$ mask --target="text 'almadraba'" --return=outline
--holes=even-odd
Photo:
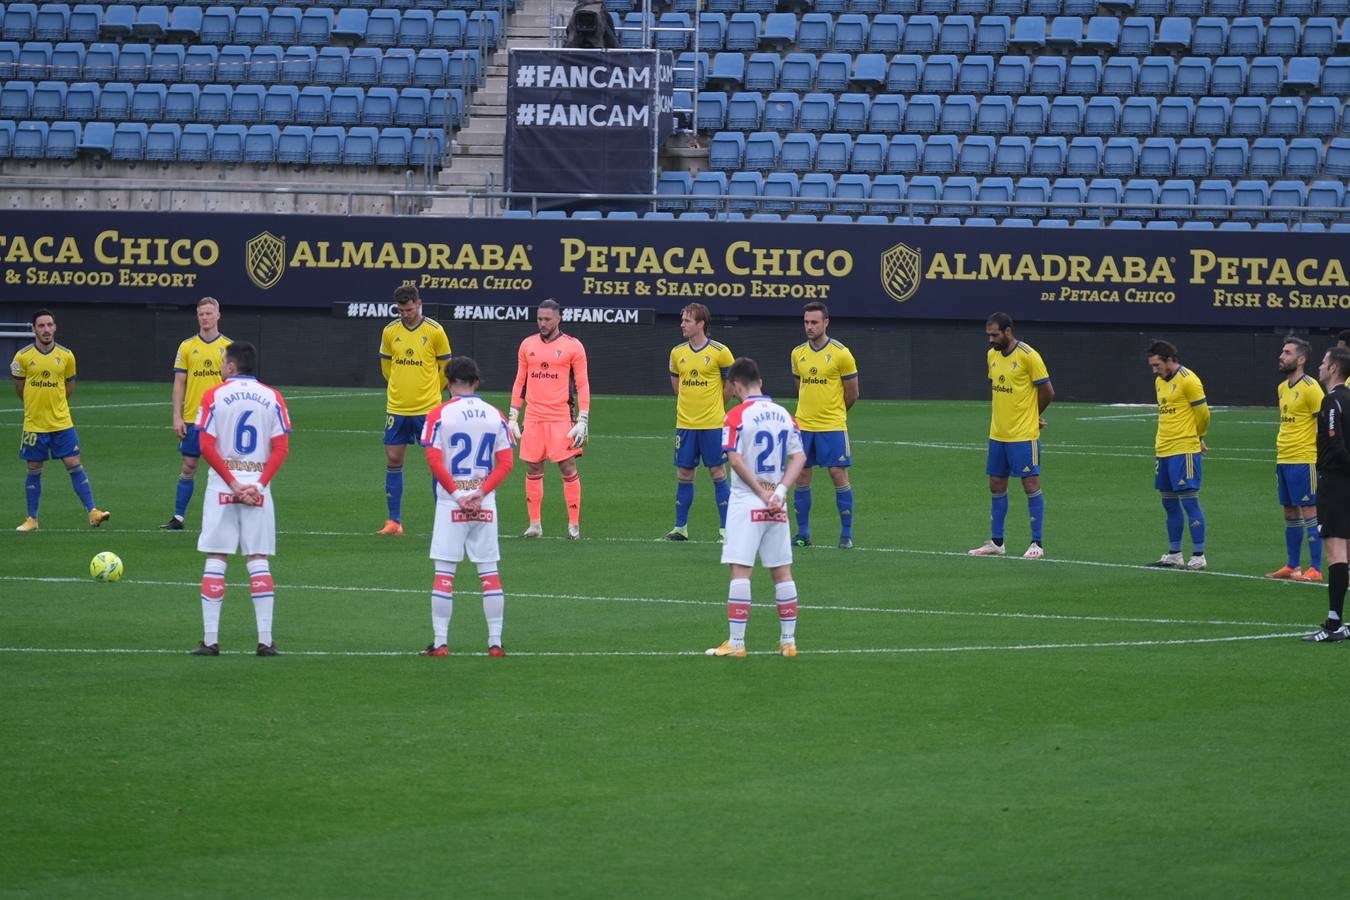
[[[657,247],[590,243],[578,238],[559,238],[559,272],[584,274],[815,277],[845,277],[855,269],[854,254],[846,249],[763,247],[741,239],[721,247],[685,246]],[[922,267],[923,280],[970,280],[1056,282],[1095,284],[1176,284],[1176,257],[1062,255],[1046,253],[933,252]],[[468,272],[531,272],[538,252],[529,244],[336,241],[299,240],[282,257],[286,269],[389,269]],[[218,264],[222,253],[216,240],[125,235],[108,228],[83,245],[75,236],[51,235],[32,236],[0,234],[0,262],[8,264],[132,266],[166,268],[206,268]],[[1220,255],[1208,249],[1190,249],[1183,259],[1190,269],[1181,269],[1188,283],[1233,286],[1350,287],[1341,259]]]

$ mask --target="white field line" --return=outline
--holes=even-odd
[[[169,408],[172,400],[164,400],[128,403],[104,404],[87,404],[73,403],[71,408],[73,415],[85,410],[128,409],[132,408],[153,407]],[[370,396],[375,392],[347,392],[314,394],[296,393],[286,395],[287,405],[300,401],[315,399],[328,399]],[[22,408],[0,410],[0,415],[22,415]],[[141,428],[145,426],[109,426],[99,425],[98,428],[111,427],[133,427]]]
[[[1275,633],[1204,638],[1130,641],[1016,644],[1010,645],[970,645],[939,647],[886,647],[802,649],[802,655],[845,656],[1081,649],[1105,649],[1195,645],[1296,637],[1305,632],[1280,632]],[[700,657],[706,654],[700,650],[597,650],[593,651],[536,651],[512,652],[510,656],[520,658],[575,658]],[[0,646],[0,654],[137,655],[184,655],[184,650],[161,648],[45,648]],[[311,650],[307,651],[283,651],[283,656],[306,657],[410,657],[417,655],[409,651],[382,650],[352,651]],[[775,651],[750,651],[750,656],[778,656]],[[220,655],[253,656],[251,651],[227,651]],[[487,654],[479,652],[460,653],[452,655],[481,657]]]
[[[846,606],[801,603],[798,608],[811,611],[873,614],[1110,623],[1275,628],[1299,628],[1299,623],[1222,619],[1192,619],[1168,617],[1139,617],[1100,615],[1080,615],[1006,611],[954,610],[907,607]],[[680,598],[516,592],[508,589],[507,596],[514,599],[691,606],[721,608],[726,604],[724,600],[697,600]],[[292,584],[277,583],[281,591],[427,596],[430,589]],[[28,576],[0,576],[0,582],[76,584],[89,584],[89,579]],[[199,581],[137,580],[123,580],[123,585],[181,588],[185,590],[199,590]],[[479,591],[459,590],[458,595],[479,596]],[[761,598],[758,607],[773,607],[771,602]],[[97,590],[118,590],[111,586],[97,586]]]

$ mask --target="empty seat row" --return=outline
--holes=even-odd
[[[921,14],[944,15],[952,14],[1053,15],[1094,15],[1099,9],[1098,0],[817,0],[811,6],[814,12],[837,14],[848,12],[872,15],[883,13],[906,15]],[[1106,5],[1111,9],[1143,15],[1162,16],[1171,15],[1196,17],[1204,15],[1227,16],[1254,15],[1268,16],[1281,15],[1298,16],[1350,14],[1350,0],[1116,0]],[[704,9],[729,14],[740,11],[771,13],[777,8],[777,0],[707,0]],[[605,0],[606,9],[626,11],[641,5],[637,0]],[[699,7],[697,0],[673,0],[672,9],[695,13]]]
[[[79,82],[68,86],[63,82],[41,82],[34,88],[29,82],[7,82],[0,91],[0,118],[16,119],[133,120],[145,122],[270,123],[436,126],[459,127],[463,114],[463,93],[460,89],[411,87],[401,89],[315,86],[274,85],[266,89],[258,85],[238,86],[177,84],[173,85]]]
[[[0,122],[0,158],[35,159],[73,159],[82,154],[128,161],[315,164],[377,166],[440,165],[444,149],[443,133],[436,129],[353,127],[290,125],[233,125],[88,122]]]
[[[1027,137],[974,135],[961,139],[951,135],[862,135],[759,132],[746,135],[736,132],[720,132],[710,142],[709,166],[714,170],[771,170],[911,174],[922,172],[933,174],[1080,175],[1127,175],[1200,177],[1343,177],[1350,173],[1350,138],[1336,138],[1325,148],[1319,140],[1263,138],[1249,144],[1245,139],[1224,138],[1212,143],[1208,138],[1151,138],[1078,136],[1069,141],[1060,136]]]
[[[206,83],[211,82],[320,84],[452,86],[471,89],[481,78],[481,53],[475,49],[391,49],[293,46],[198,46],[97,43],[87,46],[69,41],[53,46],[45,42],[0,42],[0,79],[22,79],[105,80]]]

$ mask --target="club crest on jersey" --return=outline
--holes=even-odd
[[[245,245],[245,268],[250,280],[262,290],[267,290],[275,286],[284,274],[286,266],[285,239],[265,231],[248,240]]]
[[[562,354],[560,350],[555,350],[555,359],[560,359]]]
[[[880,263],[880,269],[882,285],[888,295],[897,302],[904,302],[913,296],[921,282],[921,255],[919,251],[903,243],[898,243],[882,253]]]

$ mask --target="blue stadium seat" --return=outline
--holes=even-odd
[[[744,87],[750,90],[763,91],[776,89],[779,85],[782,61],[780,56],[774,53],[766,52],[758,52],[751,55],[746,66],[744,80]]]
[[[371,13],[365,9],[350,7],[338,9],[332,32],[332,37],[336,42],[355,44],[362,43],[367,39],[368,21]],[[298,28],[298,17],[296,23]]]
[[[983,179],[980,183],[977,199],[981,205],[977,208],[982,215],[990,217],[999,217],[1008,216],[1011,211],[1010,205],[1015,193],[1014,179],[1006,177],[989,177]]]
[[[1175,65],[1171,57],[1157,56],[1150,56],[1143,59],[1140,64],[1139,77],[1136,89],[1139,94],[1153,96],[1165,96],[1170,94],[1175,76]]]
[[[863,202],[870,197],[871,181],[869,176],[862,174],[841,174],[837,179],[832,197],[837,201],[833,206],[835,213],[847,215],[863,213],[867,209]]]
[[[724,49],[727,26],[727,19],[726,14],[718,12],[701,12],[698,17],[698,42],[701,49],[705,51]]]
[[[1081,213],[1082,217],[1103,218],[1114,218],[1120,214],[1119,205],[1122,199],[1124,191],[1123,183],[1118,178],[1093,178],[1088,185],[1084,201],[1090,205],[1084,208]]]
[[[326,85],[311,85],[301,88],[296,98],[295,113],[295,122],[314,125],[322,125],[328,122],[329,110],[333,97],[334,89]]]
[[[387,86],[406,86],[413,83],[413,72],[417,59],[413,50],[406,48],[389,48],[384,53],[381,60],[378,83]],[[445,82],[435,82],[424,80],[421,86],[442,86]],[[447,54],[446,61],[450,59],[448,52],[443,50],[432,50],[423,52]],[[362,48],[358,48],[358,52],[353,54],[353,59],[357,56]],[[349,81],[351,81],[351,70],[349,66]],[[468,78],[467,69],[463,76]],[[466,52],[461,50],[456,54]]]
[[[1239,138],[1220,138],[1215,143],[1211,166],[1211,175],[1228,177],[1240,177],[1248,173],[1248,165],[1249,145],[1246,139]]]
[[[1275,97],[1270,102],[1266,122],[1266,134],[1273,136],[1295,136],[1301,133],[1303,114],[1303,100],[1298,97]]]
[[[36,4],[28,3],[9,3],[8,12],[0,16],[4,26],[0,30],[0,36],[9,41],[26,41],[34,38],[38,9]],[[38,156],[42,155],[39,149]]]
[[[202,7],[178,4],[171,9],[169,21],[165,33],[166,39],[188,43],[196,43],[199,38],[203,15]],[[154,148],[156,152],[163,153],[165,149],[164,143],[168,140],[168,133],[164,132],[157,137],[158,143]],[[174,152],[176,156],[177,135],[174,135]],[[151,148],[147,147],[147,159],[149,155]]]
[[[21,45],[18,61],[17,72],[19,77],[35,80],[39,80],[48,77],[53,47],[50,42],[29,41]]]
[[[675,82],[676,89],[695,90],[702,91],[706,84],[710,58],[707,52],[702,51],[696,52],[687,51],[680,54],[676,59]]]
[[[1265,211],[1251,207],[1267,206],[1269,202],[1269,184],[1263,180],[1241,180],[1234,185],[1233,198],[1234,205],[1249,207],[1245,209],[1237,209],[1232,212],[1232,218],[1236,220],[1262,220],[1265,216]]]
[[[363,88],[346,86],[335,88],[329,101],[327,123],[348,127],[357,125],[360,120],[365,99],[365,92]]]
[[[1052,182],[1049,199],[1051,204],[1048,210],[1049,215],[1069,219],[1077,219],[1081,216],[1082,207],[1076,205],[1062,206],[1055,206],[1056,203],[1065,204],[1080,204],[1086,202],[1087,184],[1084,178],[1078,177],[1057,178]]]
[[[813,134],[805,132],[792,132],[783,137],[777,162],[780,168],[790,171],[803,172],[812,170],[815,166],[816,155],[818,146],[818,138]]]
[[[300,165],[308,164],[310,160],[310,146],[313,135],[313,129],[306,125],[287,125],[282,128],[277,147],[277,163],[282,164],[289,164]]]
[[[18,122],[13,136],[10,155],[14,158],[38,159],[44,157],[49,127],[48,123],[24,121]]]
[[[1109,136],[1118,133],[1121,108],[1121,101],[1116,97],[1104,97],[1099,96],[1090,98],[1085,109],[1084,122],[1084,133],[1091,135],[1104,135]]]
[[[725,172],[701,172],[693,178],[689,192],[690,199],[688,203],[689,208],[714,211],[720,208],[722,201],[715,199],[707,199],[695,200],[696,197],[711,198],[727,194],[728,190],[728,178]]]
[[[1181,177],[1200,178],[1209,174],[1212,162],[1213,148],[1212,142],[1207,138],[1186,137],[1180,141],[1176,155],[1175,174]]]
[[[974,214],[974,204],[978,191],[978,181],[972,177],[957,175],[945,179],[942,186],[940,211],[948,216],[970,216]],[[938,220],[934,219],[931,224],[938,224]],[[959,219],[953,224],[960,224]]]
[[[937,16],[927,15],[912,16],[907,20],[902,39],[901,49],[907,53],[932,53],[937,50],[940,22]]]
[[[71,12],[69,6],[64,3],[44,3],[39,8],[34,20],[33,35],[35,39],[47,41],[63,41],[67,39],[67,30]]]
[[[1323,143],[1319,138],[1297,137],[1289,142],[1285,163],[1285,174],[1291,177],[1302,178],[1311,178],[1322,174],[1323,158]]]
[[[710,132],[720,131],[727,127],[728,96],[723,92],[702,92],[698,94],[696,113],[698,125],[698,130]]]
[[[886,136],[881,134],[865,133],[856,137],[849,167],[855,172],[866,173],[875,173],[884,171],[889,150],[889,142]]]
[[[800,201],[795,208],[803,213],[819,213],[828,211],[830,207],[828,200],[833,197],[835,186],[834,175],[817,172],[803,175],[799,184],[798,196]],[[793,217],[789,216],[789,221],[794,221]],[[810,221],[816,221],[813,216]]]
[[[1107,60],[1103,68],[1100,90],[1103,95],[1129,97],[1135,95],[1140,64],[1138,59],[1123,57],[1112,57]]]
[[[1350,177],[1350,138],[1340,138],[1332,139],[1327,147],[1324,167],[1326,175],[1334,176],[1343,178]]]
[[[883,14],[876,17],[867,33],[866,49],[871,52],[886,53],[895,53],[900,49],[904,20],[902,16]],[[798,45],[803,49],[813,49],[823,36],[829,40],[829,30],[817,21],[812,23],[813,33],[810,40],[806,40],[806,20],[816,14],[807,14],[803,19],[802,30],[799,34]]]
[[[134,120],[145,122],[156,122],[162,119],[167,90],[166,86],[162,84],[140,84],[134,88],[129,116]]]
[[[490,9],[483,9],[469,12],[464,35],[464,44],[466,48],[475,48],[488,52],[495,50],[499,45],[502,32],[499,11]],[[399,39],[404,40],[402,30]],[[405,14],[405,24],[408,19]]]
[[[86,126],[70,121],[58,121],[51,124],[48,130],[44,156],[49,159],[71,160],[84,150],[84,132],[93,128],[95,139],[99,142],[97,152],[101,156],[111,152],[111,137],[115,127],[109,123],[90,123]],[[104,149],[103,140],[106,136],[109,145]]]
[[[1215,227],[1213,222],[1205,221],[1188,220],[1181,223],[1181,230],[1193,230],[1214,231]]]
[[[1190,97],[1164,97],[1160,103],[1156,123],[1157,134],[1165,136],[1183,137],[1192,133],[1192,123],[1195,112],[1195,101]]]
[[[798,174],[794,172],[772,172],[766,176],[762,194],[761,207],[764,211],[788,212],[794,208],[794,201],[798,194],[800,181]]]
[[[801,105],[801,96],[795,92],[779,91],[770,93],[763,108],[763,127],[770,130],[785,131],[795,130],[798,126],[798,122]]]
[[[1024,177],[1017,181],[1014,193],[1014,203],[1021,204],[1014,207],[1015,212],[1022,216],[1033,218],[1043,217],[1048,213],[1045,204],[1049,201],[1050,189],[1049,179],[1042,177]]]
[[[921,94],[910,97],[905,112],[904,127],[905,133],[916,134],[928,134],[936,131],[941,108],[941,100],[936,95]]]
[[[277,147],[280,136],[280,129],[277,125],[265,124],[255,124],[247,129],[243,143],[243,161],[255,164],[271,164],[276,161]]]
[[[281,81],[292,84],[306,84],[316,77],[316,62],[317,52],[315,48],[311,47],[292,46],[287,48],[282,60]],[[337,62],[341,68],[340,77],[345,80],[345,65],[346,61],[345,57]]]
[[[449,78],[451,51],[444,48],[424,48],[419,50],[413,62],[411,84],[422,87],[432,88],[445,86]]]
[[[1346,186],[1343,181],[1329,180],[1317,180],[1310,183],[1307,196],[1307,205],[1311,207],[1320,207],[1324,209],[1310,211],[1307,216],[1312,219],[1329,220],[1337,219],[1346,200]]]
[[[955,89],[959,64],[956,56],[947,54],[935,54],[929,56],[925,62],[920,85],[920,89],[925,92],[943,94],[951,92]]]
[[[785,90],[804,91],[810,90],[814,84],[818,59],[815,55],[804,53],[791,53],[784,57],[779,75],[779,82],[778,86]]]
[[[745,212],[753,211],[758,205],[758,198],[762,193],[764,177],[760,172],[750,172],[738,171],[731,174],[727,189],[727,193],[731,196],[748,199],[727,200],[727,205],[729,209]]]
[[[751,170],[760,171],[768,171],[777,167],[782,140],[778,134],[773,132],[756,132],[748,135],[745,142],[744,167]]]
[[[200,87],[195,84],[180,83],[168,85],[162,111],[162,119],[167,122],[191,122],[196,120],[196,109],[200,94]]]
[[[1156,212],[1143,204],[1157,204],[1160,186],[1154,178],[1133,178],[1126,181],[1122,197],[1122,217],[1129,219],[1148,220],[1155,218]],[[1131,207],[1131,203],[1138,205]]]
[[[83,43],[69,42],[60,42],[55,45],[52,52],[48,77],[53,79],[72,80],[80,78],[83,72],[85,57],[85,47]]]
[[[1144,139],[1140,152],[1138,170],[1140,175],[1151,176],[1171,176],[1175,171],[1177,148],[1176,140],[1172,138],[1152,137]]]
[[[29,115],[35,118],[51,120],[63,118],[66,104],[67,87],[65,82],[48,80],[38,82],[33,91]]]
[[[724,52],[714,54],[708,77],[707,86],[711,89],[729,92],[742,89],[743,85],[746,61],[744,54],[737,52]]]
[[[99,99],[98,118],[105,121],[115,122],[127,119],[130,113],[130,107],[133,88],[130,83],[122,82],[108,82],[101,85]]]
[[[1285,68],[1284,59],[1266,56],[1253,59],[1249,67],[1246,93],[1255,96],[1274,96],[1280,93]]]
[[[1350,97],[1350,58],[1340,57],[1328,59],[1322,73],[1321,91],[1324,95],[1339,97]]]
[[[1229,132],[1235,136],[1257,137],[1265,134],[1265,122],[1267,115],[1267,100],[1259,97],[1239,97],[1234,101],[1229,121]]]
[[[420,87],[409,87],[399,92],[394,104],[393,122],[397,126],[402,126],[411,128],[426,127],[428,122],[429,108],[431,101],[431,93],[429,89]]]
[[[1045,42],[1047,48],[1063,53],[1077,52],[1082,46],[1085,34],[1085,22],[1081,16],[1055,16],[1051,22],[1049,32]]]
[[[992,56],[986,55],[967,55],[961,61],[956,90],[961,93],[980,95],[989,93],[993,85],[994,60]]]
[[[1192,123],[1193,132],[1198,135],[1221,136],[1228,133],[1228,121],[1231,115],[1232,103],[1227,98],[1215,97],[1203,97],[1198,100]]]
[[[1321,61],[1315,57],[1295,57],[1288,60],[1288,68],[1281,85],[1285,91],[1300,91],[1309,92],[1317,90],[1321,82]]]
[[[972,95],[953,95],[946,98],[941,111],[938,130],[944,134],[959,135],[966,135],[974,130],[977,111],[977,101]]]
[[[210,156],[211,145],[214,134],[214,127],[208,124],[198,123],[191,123],[183,126],[178,140],[178,160],[186,162],[206,162]]]
[[[1324,97],[1316,96],[1308,99],[1302,126],[1303,131],[1308,135],[1322,137],[1330,137],[1336,134],[1340,126],[1340,101],[1333,97]]]
[[[314,129],[313,137],[310,143],[309,159],[313,164],[335,165],[341,162],[343,149],[346,137],[346,130],[339,126],[321,126]]]
[[[265,85],[277,82],[280,78],[283,55],[283,51],[281,47],[274,45],[261,45],[253,47],[250,61],[245,74],[245,81],[251,84],[260,85]]]
[[[303,44],[322,47],[329,43],[335,18],[333,9],[310,8],[303,11],[301,19],[298,41]],[[315,162],[328,161],[332,153],[332,134],[323,134],[321,153],[324,158]],[[320,142],[322,128],[315,131],[315,142]],[[314,142],[311,142],[311,157],[314,157]]]
[[[886,163],[886,173],[891,174],[909,175],[916,174],[919,170],[923,146],[923,139],[917,135],[907,134],[897,134],[892,137],[889,145]]]
[[[838,17],[835,23],[833,49],[844,52],[861,52],[866,46],[870,25],[868,17],[856,14],[846,14]]]
[[[433,13],[428,10],[408,10],[403,13],[399,22],[397,42],[399,46],[417,49],[424,48],[430,45],[434,22]],[[470,13],[466,20],[466,28],[463,36],[464,46],[479,46],[479,36],[489,49],[496,45],[496,32],[490,21],[477,20],[474,13]],[[478,30],[485,32],[481,36],[474,33],[476,21]]]
[[[920,159],[920,170],[927,174],[945,175],[955,173],[957,165],[958,147],[957,137],[949,135],[933,135],[926,140]]]
[[[260,118],[262,122],[283,125],[295,119],[299,93],[299,89],[292,85],[274,85],[267,89],[263,102]]]
[[[1000,55],[1007,52],[1011,35],[1011,20],[1006,16],[983,16],[977,24],[975,42],[975,53]]]
[[[1216,57],[1224,53],[1228,42],[1229,22],[1226,18],[1214,16],[1206,16],[1197,20],[1192,34],[1191,51],[1195,56]]]
[[[181,133],[181,125],[166,123],[154,123],[149,126],[143,147],[143,158],[148,161],[171,162],[177,159],[178,153],[178,144]]]
[[[1265,53],[1278,56],[1291,56],[1296,53],[1301,41],[1302,24],[1300,19],[1294,17],[1281,16],[1270,19],[1265,26],[1265,37],[1263,48]]]
[[[1031,65],[1030,58],[1023,56],[1004,56],[996,62],[993,89],[998,94],[1018,95],[1026,92],[1029,82]]]
[[[1011,98],[1006,96],[986,96],[980,102],[977,110],[976,123],[976,129],[978,133],[996,136],[1006,134],[1011,128],[1013,105]]]
[[[1201,57],[1184,57],[1178,61],[1173,89],[1174,94],[1195,97],[1208,95],[1212,67],[1212,63],[1209,59]]]
[[[1101,173],[1101,160],[1103,152],[1103,143],[1101,137],[1078,136],[1070,141],[1067,149],[1065,171],[1070,176],[1095,176]]]
[[[825,13],[813,12],[802,16],[798,36],[798,46],[805,51],[822,52],[833,46],[834,17]],[[896,36],[898,42],[898,32]]]
[[[1067,142],[1063,136],[1041,136],[1034,140],[1029,161],[1029,172],[1034,175],[1049,175],[1056,176],[1064,174],[1067,154]]]
[[[1072,136],[1082,133],[1086,104],[1082,97],[1056,97],[1050,107],[1047,131],[1052,134]]]
[[[905,100],[903,96],[898,94],[880,94],[873,100],[869,114],[868,127],[869,131],[887,134],[892,134],[900,130],[902,126],[905,106]]]
[[[1039,51],[1045,47],[1047,23],[1044,16],[1024,16],[1017,17],[1014,22],[1013,33],[1009,42],[1010,48],[1021,52]]]
[[[233,87],[225,84],[213,84],[202,86],[197,105],[197,120],[214,124],[223,123],[229,121],[229,111],[233,93]]]
[[[937,203],[941,194],[943,182],[939,176],[919,175],[910,179],[905,198],[908,202],[907,210],[910,215],[925,216],[932,216],[937,214],[938,207]]]
[[[993,137],[982,135],[973,135],[965,138],[962,142],[957,162],[957,169],[961,174],[982,176],[990,174],[993,170],[993,163],[996,145]]]
[[[1082,43],[1083,49],[1114,53],[1118,49],[1120,38],[1120,20],[1110,16],[1092,16],[1087,23],[1086,33]]]
[[[431,91],[431,97],[428,107],[426,128],[455,128],[462,124],[464,105],[464,91],[459,88],[438,88]]]
[[[906,187],[906,181],[903,175],[889,174],[873,175],[870,197],[872,202],[867,205],[872,214],[877,215],[895,214],[901,211],[900,201],[903,197]]]
[[[846,89],[849,83],[852,63],[852,59],[849,54],[832,52],[821,55],[817,68],[815,86],[818,90],[838,92]]]
[[[802,110],[796,117],[796,124],[804,131],[824,132],[830,130],[830,124],[834,119],[834,94],[816,91],[802,96]]]
[[[200,84],[209,83],[215,80],[219,51],[217,47],[211,46],[190,46],[186,48],[180,79],[185,82]]]
[[[301,11],[297,8],[292,6],[272,8],[268,17],[266,33],[264,39],[268,43],[286,47],[290,47],[299,41],[300,33]]]
[[[92,82],[76,82],[69,85],[66,98],[66,118],[81,121],[90,120],[96,118],[100,87],[98,83]]]
[[[906,94],[918,91],[923,69],[923,58],[913,54],[897,54],[889,63],[886,75],[885,87],[887,91]]]
[[[379,130],[373,127],[359,126],[347,130],[342,149],[342,163],[346,165],[371,166],[375,164],[375,149],[379,139]]]
[[[129,4],[113,4],[105,7],[104,14],[101,22],[99,35],[105,39],[122,40],[130,38],[136,18],[136,7]],[[14,10],[18,5],[12,4],[6,18],[6,26]]]
[[[1067,62],[1065,58],[1056,56],[1040,56],[1033,61],[1029,81],[1029,91],[1034,94],[1052,96],[1057,96],[1064,90],[1067,70]]]
[[[1178,17],[1165,17],[1159,23],[1157,36],[1153,43],[1153,50],[1177,54],[1190,52],[1192,44],[1192,24],[1190,18]]]
[[[179,45],[165,44],[159,44],[154,47],[151,57],[149,73],[149,80],[166,83],[175,82],[180,79],[185,55],[185,48]]]
[[[947,15],[941,22],[938,41],[938,50],[943,53],[963,55],[971,53],[975,45],[976,27],[975,19],[969,15]]]
[[[996,148],[994,164],[994,171],[1000,175],[1024,176],[1028,174],[1032,141],[1027,136],[1010,136],[1000,138]]]
[[[1122,107],[1119,130],[1122,135],[1148,136],[1155,133],[1158,105],[1156,97],[1136,97],[1127,98]]]
[[[1049,104],[1046,97],[1023,96],[1018,98],[1014,106],[1012,124],[1012,133],[1034,136],[1045,132],[1049,116]]]
[[[237,83],[243,81],[251,63],[252,48],[240,45],[228,45],[220,48],[216,66],[216,75],[217,79],[224,82]],[[125,47],[123,48],[122,60],[126,57]],[[122,66],[119,62],[119,72]]]
[[[440,9],[435,12],[429,40],[430,46],[453,50],[464,46],[464,36],[467,26],[467,11],[455,9]]]
[[[756,51],[759,45],[761,20],[758,15],[744,12],[737,12],[730,17],[724,41],[726,49],[734,51]],[[631,27],[641,28],[642,17],[640,13],[629,13],[624,22]]]
[[[1154,19],[1146,17],[1136,16],[1126,18],[1121,25],[1119,43],[1116,50],[1121,54],[1135,56],[1143,56],[1152,52],[1156,34],[1156,24]]]
[[[1132,175],[1137,171],[1139,152],[1139,140],[1134,137],[1114,137],[1108,139],[1104,145],[1102,170],[1104,175]]]
[[[836,107],[832,127],[835,131],[848,132],[856,132],[863,131],[866,127],[870,106],[870,97],[863,93],[848,93],[839,97]]]
[[[729,102],[724,94],[721,95],[726,106],[725,116],[726,120],[726,127],[734,129],[759,130],[763,120],[765,103],[763,94],[756,92],[738,92],[731,95]]]
[[[244,126],[233,124],[217,125],[212,136],[210,150],[210,161],[228,164],[235,164],[243,162],[244,146],[247,131]]]
[[[244,7],[237,13],[234,29],[231,36],[232,41],[239,44],[254,45],[265,41],[268,28],[269,14],[267,10],[261,7]],[[242,156],[242,142],[239,152]]]
[[[233,8],[216,6],[206,9],[203,14],[199,32],[200,40],[206,43],[221,45],[229,43],[232,37],[237,12]],[[201,135],[195,132],[189,135],[186,128],[183,136],[190,144],[188,151],[194,158],[201,150],[200,143]],[[108,34],[109,20],[111,13],[111,7],[103,25],[104,33]],[[183,140],[180,140],[180,157],[183,152]],[[209,142],[205,150],[209,157]]]

